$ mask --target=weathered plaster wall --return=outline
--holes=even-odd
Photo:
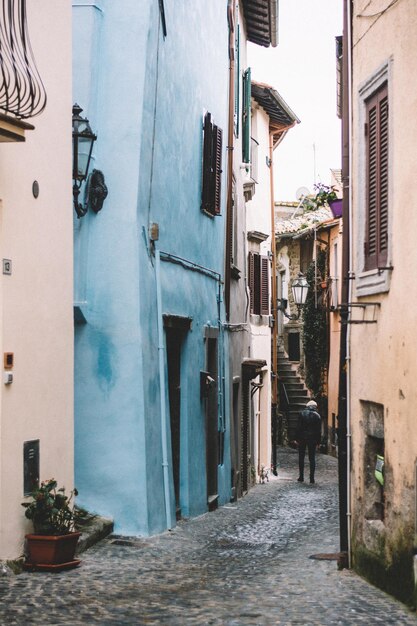
[[[32,530],[31,524],[25,520],[21,503],[23,499],[23,443],[29,440],[40,439],[40,480],[53,477],[69,490],[73,487],[73,346],[72,294],[71,137],[70,127],[71,105],[71,9],[69,1],[46,0],[40,4],[34,0],[27,1],[29,32],[36,62],[46,89],[48,101],[44,113],[32,120],[36,128],[26,134],[26,143],[0,143],[0,184],[1,192],[0,241],[1,257],[12,259],[12,276],[1,275],[1,352],[14,352],[14,382],[7,387],[1,381],[0,498],[0,559],[15,558],[23,554],[23,534]],[[39,182],[40,194],[36,200],[32,193],[32,184],[35,179]]]
[[[377,402],[383,406],[386,473],[385,502],[385,517],[382,530],[378,532],[381,547],[377,555],[381,562],[379,567],[392,565],[395,553],[405,549],[410,560],[403,569],[402,585],[405,589],[405,576],[411,576],[411,551],[415,522],[415,464],[417,457],[417,440],[415,420],[417,366],[415,356],[417,348],[413,303],[417,301],[417,288],[409,273],[416,257],[414,232],[417,226],[416,212],[410,211],[410,191],[414,186],[414,163],[410,156],[417,139],[417,127],[414,122],[417,97],[415,82],[410,80],[417,47],[414,31],[417,15],[417,5],[411,0],[404,0],[380,17],[365,34],[366,21],[355,15],[353,25],[353,146],[353,233],[355,268],[356,277],[364,270],[360,264],[360,251],[356,243],[361,240],[364,223],[361,212],[363,187],[360,186],[361,166],[363,162],[363,129],[360,124],[362,104],[358,95],[360,87],[372,78],[380,67],[388,62],[389,132],[389,183],[390,189],[389,212],[389,244],[388,265],[393,264],[392,272],[382,271],[382,277],[387,279],[389,291],[383,294],[373,293],[370,299],[381,303],[377,316],[377,324],[353,326],[352,331],[351,409],[352,430],[352,495],[354,534],[354,546],[364,546],[366,523],[363,517],[364,502],[366,498],[364,451],[365,433],[360,408],[360,401]],[[377,3],[373,2],[367,9],[371,12]]]
[[[114,516],[118,533],[150,534],[166,529],[161,444],[161,408],[159,386],[156,285],[160,279],[163,313],[192,318],[192,326],[183,343],[181,381],[181,506],[183,515],[195,515],[207,511],[206,490],[204,407],[200,399],[199,371],[205,368],[204,325],[218,326],[218,285],[213,279],[178,265],[162,262],[160,276],[156,272],[154,250],[147,233],[150,222],[159,224],[158,249],[218,272],[223,272],[225,173],[222,183],[222,217],[211,218],[200,212],[203,110],[209,110],[226,135],[227,121],[227,16],[222,2],[195,2],[192,11],[165,0],[168,36],[162,37],[158,3],[144,2],[139,12],[136,1],[118,3],[102,1],[101,22],[90,20],[90,29],[100,26],[99,61],[101,68],[97,93],[97,118],[89,118],[98,135],[95,166],[105,172],[109,195],[100,214],[85,217],[80,228],[89,231],[78,257],[85,259],[85,324],[76,331],[76,460],[81,499],[92,509]],[[225,461],[219,468],[219,503],[230,499],[229,427],[227,422]],[[89,67],[83,67],[80,56],[74,67],[75,91],[93,90]],[[88,40],[82,15],[92,8],[74,8],[76,39]],[[171,516],[175,520],[171,461],[169,457]],[[225,144],[224,140],[223,168],[225,172]]]

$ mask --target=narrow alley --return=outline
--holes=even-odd
[[[313,555],[331,555],[338,552],[337,463],[333,457],[319,455],[317,466],[317,485],[297,484],[297,453],[290,449],[279,449],[279,475],[268,483],[257,485],[242,499],[194,519],[182,522],[172,531],[144,539],[111,536],[82,555],[82,565],[77,569],[60,574],[30,573],[0,578],[0,624],[73,624],[118,625],[167,624],[172,625],[199,624],[234,625],[348,625],[371,624],[413,625],[417,623],[415,616],[402,605],[348,570],[337,571],[336,561],[312,559]]]

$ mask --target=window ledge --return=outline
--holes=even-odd
[[[251,182],[253,180],[244,182],[243,186],[244,192],[245,202],[249,202],[253,197],[255,194],[255,182]]]
[[[390,283],[392,270],[382,270],[374,269],[357,274],[356,279],[356,293],[357,297],[365,296],[388,292],[390,287]]]

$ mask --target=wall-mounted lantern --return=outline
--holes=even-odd
[[[283,299],[278,300],[277,306],[278,310],[282,312],[287,318],[293,321],[298,320],[301,313],[301,309],[305,304],[308,292],[309,285],[304,275],[300,271],[298,276],[292,283],[292,290],[294,302],[297,307],[297,314],[288,315],[286,312],[287,300],[282,298]]]
[[[89,205],[97,214],[101,209],[104,201],[107,196],[108,191],[104,181],[104,176],[102,172],[98,170],[93,170],[89,181],[87,197],[87,201],[85,205],[81,204],[78,199],[82,183],[87,180],[92,152],[94,143],[97,137],[91,129],[88,119],[84,118],[80,115],[83,109],[78,104],[74,104],[72,111],[73,164],[73,188],[74,208],[78,218],[83,217],[87,213]]]

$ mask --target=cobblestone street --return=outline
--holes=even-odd
[[[13,624],[86,624],[119,625],[164,624],[268,625],[277,624],[323,625],[368,624],[417,625],[417,618],[402,605],[347,570],[338,572],[336,562],[310,559],[311,554],[338,552],[337,464],[334,459],[319,454],[315,485],[297,483],[297,453],[292,450],[279,450],[279,478],[254,488],[240,501],[193,520],[181,522],[175,530],[153,538],[137,539],[110,537],[82,555],[82,564],[78,569],[58,574],[30,573],[0,578],[0,624]]]

